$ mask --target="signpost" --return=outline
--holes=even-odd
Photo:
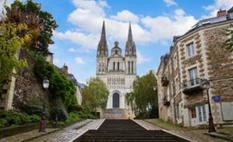
[[[212,96],[212,99],[215,101],[213,102],[219,103],[221,100],[221,96]]]

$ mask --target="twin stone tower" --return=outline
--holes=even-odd
[[[114,46],[111,50],[111,54],[109,56],[108,49],[105,27],[105,22],[103,22],[101,36],[100,40],[98,44],[97,55],[96,72],[96,76],[102,80],[106,85],[109,90],[108,100],[107,103],[106,110],[104,114],[105,118],[115,119],[130,118],[135,117],[130,106],[127,102],[126,98],[126,94],[132,91],[133,87],[133,82],[136,78],[137,60],[136,48],[135,43],[133,40],[131,25],[129,23],[128,38],[125,47],[125,55],[122,55],[122,50],[119,46],[119,42],[115,41]]]

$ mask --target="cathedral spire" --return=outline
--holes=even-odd
[[[126,42],[125,55],[128,56],[136,56],[136,49],[135,42],[133,40],[132,30],[131,27],[131,23],[129,23],[128,38]]]
[[[128,41],[133,41],[132,33],[131,26],[131,21],[129,24],[128,37]]]
[[[106,37],[105,26],[105,21],[103,21],[102,30],[101,34],[101,38],[100,41],[106,41]]]
[[[97,52],[97,56],[108,56],[108,52],[107,43],[106,36],[105,25],[105,21],[103,21],[102,29],[101,36],[98,46]]]

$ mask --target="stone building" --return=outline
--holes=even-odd
[[[161,62],[157,72],[158,81],[159,113],[161,119],[185,126],[189,127],[194,126],[204,125],[208,124],[208,115],[207,94],[207,90],[202,87],[202,79],[208,79],[210,82],[209,96],[214,122],[215,124],[219,124],[233,122],[233,54],[228,49],[224,48],[224,44],[228,36],[225,34],[227,29],[232,28],[230,24],[233,24],[233,7],[229,10],[219,10],[216,17],[201,20],[183,35],[174,37],[173,44],[170,49],[170,53],[161,57]],[[220,101],[215,100],[219,95],[220,97]]]
[[[75,95],[78,105],[81,105],[82,103],[82,97],[83,99],[81,92],[82,87],[80,85],[77,80],[74,76],[74,75],[68,72],[68,67],[65,63],[61,69],[62,72],[66,75],[67,79],[71,81],[75,86],[76,90]]]
[[[137,60],[135,43],[133,40],[131,25],[129,25],[128,38],[126,42],[125,51],[125,55],[122,55],[122,50],[119,46],[119,44],[117,41],[114,43],[114,47],[111,50],[111,55],[109,56],[106,36],[105,29],[105,24],[103,21],[103,24],[101,36],[98,46],[97,53],[96,76],[102,80],[106,84],[108,89],[110,93],[109,94],[105,113],[105,117],[108,118],[124,118],[133,117],[132,111],[126,102],[126,96],[125,98],[126,93],[131,92],[132,90],[133,81],[136,79],[136,58]]]

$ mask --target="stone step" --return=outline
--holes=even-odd
[[[90,130],[82,136],[76,140],[74,141],[77,142],[187,142],[187,140],[185,140],[176,136],[172,135],[161,130],[147,130],[137,124],[133,121],[129,120],[104,120],[106,121],[102,124],[98,130]]]
[[[107,119],[128,119],[127,110],[123,109],[115,108],[111,109],[106,109],[104,113],[104,117]]]

